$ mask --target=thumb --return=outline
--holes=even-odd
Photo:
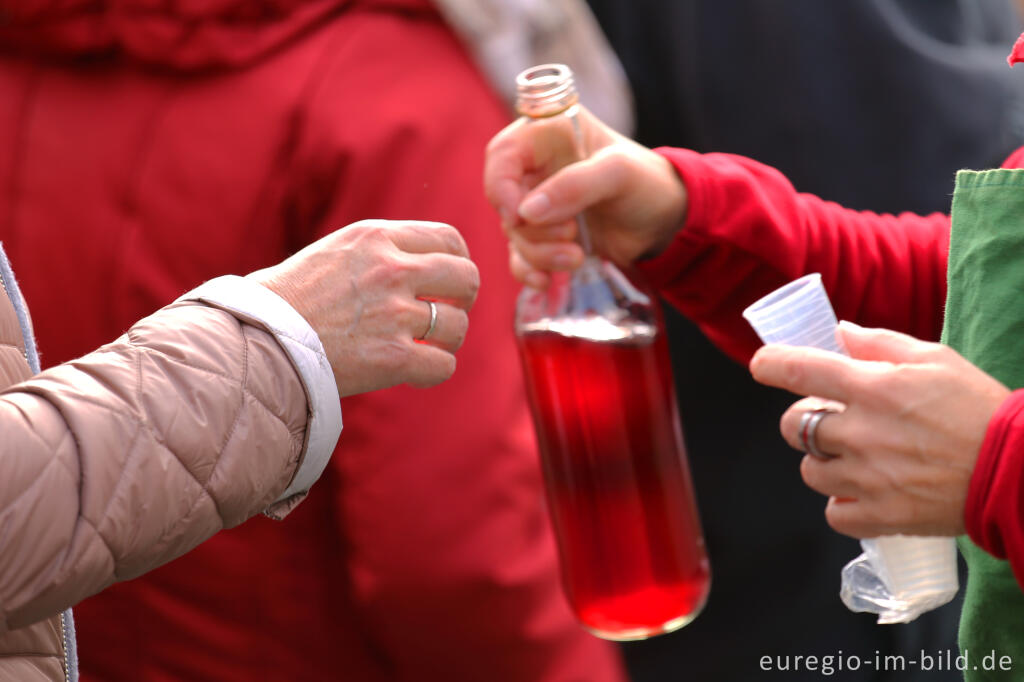
[[[922,362],[934,345],[895,331],[884,329],[869,329],[844,320],[839,323],[838,334],[840,342],[844,344],[852,358],[869,361],[876,361],[896,363]]]
[[[529,223],[540,225],[557,224],[569,220],[590,207],[616,195],[622,189],[625,173],[616,172],[612,158],[599,152],[593,156],[563,168],[546,179],[524,197],[517,209],[519,216]]]

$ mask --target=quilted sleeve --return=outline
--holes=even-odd
[[[0,394],[0,632],[23,626],[60,611],[116,581],[132,578],[181,555],[219,530],[239,523],[276,502],[285,504],[305,491],[289,487],[301,466],[310,433],[310,402],[301,370],[275,333],[246,315],[182,300],[137,323],[122,338],[82,358],[51,369]],[[334,438],[326,437],[328,454],[340,428],[340,414]]]

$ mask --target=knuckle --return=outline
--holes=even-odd
[[[871,514],[870,506],[861,501],[853,502],[837,502],[831,498],[825,509],[826,520],[829,526],[841,534],[858,538],[874,537],[880,534],[877,524],[865,514]]]
[[[782,380],[786,386],[797,386],[803,384],[807,377],[807,372],[799,357],[790,354],[780,361],[779,368]]]
[[[395,256],[383,258],[370,268],[368,275],[368,283],[375,288],[389,291],[404,289],[416,267],[412,260]]]
[[[829,494],[827,487],[829,482],[824,471],[824,463],[815,458],[813,455],[805,454],[800,463],[800,471],[801,477],[806,485],[817,492],[824,494]]]
[[[380,221],[364,220],[350,225],[346,230],[350,235],[354,243],[359,250],[385,262],[389,261],[389,254],[397,252],[391,237],[393,228]]]
[[[530,242],[523,240],[516,247],[519,255],[525,263],[543,269],[555,269],[554,257],[558,252],[556,247],[552,247],[550,244]]]
[[[795,443],[794,437],[798,429],[799,421],[801,418],[804,410],[794,405],[787,409],[780,418],[779,423],[779,429],[784,438],[791,444]]]
[[[600,157],[598,163],[605,177],[614,185],[620,185],[630,175],[633,158],[626,150],[619,146],[615,145],[606,148]]]
[[[873,388],[880,398],[884,400],[887,397],[902,394],[918,372],[916,366],[904,365],[900,365],[878,377]]]
[[[458,229],[451,225],[446,223],[434,223],[428,225],[429,229],[434,230],[441,240],[443,247],[447,252],[459,254],[466,253],[467,250],[465,241]]]
[[[525,282],[529,276],[534,271],[518,251],[510,250],[509,255],[509,268],[512,275],[518,282]]]
[[[363,288],[373,291],[388,290],[393,289],[397,278],[396,272],[391,268],[389,263],[381,262],[377,262],[368,269],[363,278]],[[385,303],[390,308],[390,299]]]
[[[516,239],[515,252],[522,261],[531,264],[535,264],[540,261],[544,250],[541,246],[523,239]]]
[[[439,381],[443,381],[448,379],[453,376],[456,370],[456,358],[450,354],[446,354],[439,364]]]
[[[816,484],[816,474],[813,460],[809,455],[805,455],[800,463],[800,472],[802,480],[811,488],[817,490]]]
[[[416,301],[398,293],[394,293],[380,297],[363,315],[368,327],[373,330],[376,336],[375,340],[381,348],[392,342],[399,342],[415,328],[416,322],[423,314],[417,310]]]
[[[381,339],[377,349],[375,365],[380,371],[395,377],[399,382],[408,375],[408,368],[410,361],[410,352],[408,346],[397,338]]]
[[[363,237],[369,237],[381,235],[385,229],[379,221],[364,219],[351,224],[347,229],[351,232]]]
[[[424,362],[423,365],[417,373],[415,379],[410,380],[410,383],[421,388],[425,388],[437,385],[447,380],[454,374],[455,368],[455,357],[449,354],[446,354],[439,358],[431,358],[428,362]]]
[[[499,132],[489,140],[485,148],[485,157],[491,157],[501,149],[503,141],[507,134],[506,132],[507,128]]]
[[[420,309],[423,303],[404,296],[395,295],[390,298],[389,308],[393,311],[392,316],[393,321],[396,322],[396,331],[400,329],[413,329],[417,322],[423,315],[423,310]]]
[[[502,151],[514,143],[515,137],[515,132],[522,124],[517,120],[504,128],[491,138],[486,146],[485,153],[487,156],[491,156]]]
[[[468,272],[467,276],[468,280],[468,290],[470,300],[475,300],[479,292],[481,284],[481,278],[479,268],[471,261],[467,261],[468,265],[467,266]]]
[[[879,405],[886,405],[894,401],[897,406],[905,402],[909,398],[908,391],[913,393],[916,382],[916,378],[920,376],[921,369],[919,365],[900,364],[893,367],[879,374],[873,383],[872,398],[878,401]]]
[[[834,375],[833,380],[838,391],[845,395],[854,396],[858,396],[866,394],[875,394],[879,387],[880,383],[884,381],[884,374],[868,373],[864,373],[856,371],[840,371]]]
[[[345,230],[350,233],[359,233],[367,229],[373,221],[366,219],[351,223],[346,226]]]
[[[453,325],[453,341],[452,346],[454,350],[458,350],[463,344],[467,335],[469,323],[468,316],[464,311],[459,310]]]
[[[923,343],[918,347],[916,354],[921,362],[940,361],[947,360],[957,355],[957,354],[952,348],[938,343],[929,342]]]
[[[857,532],[861,525],[856,517],[851,516],[851,514],[845,510],[841,510],[835,503],[830,503],[826,506],[825,513],[826,521],[832,529],[842,534],[849,535],[857,535]]]

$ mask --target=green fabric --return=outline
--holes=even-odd
[[[1024,387],[1024,170],[1001,169],[984,171],[959,171],[952,206],[952,225],[948,272],[948,293],[942,341],[1011,388]],[[964,678],[970,682],[1024,679],[1024,595],[1006,561],[996,559],[964,537],[958,540],[968,571],[959,638],[961,651],[967,654],[968,667]],[[985,670],[987,661],[997,660],[1008,655],[1013,664],[1010,671]]]

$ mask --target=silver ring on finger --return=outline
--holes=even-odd
[[[797,437],[802,450],[815,457],[823,460],[834,459],[836,455],[823,452],[819,449],[816,440],[816,433],[821,422],[828,415],[837,413],[838,410],[827,407],[821,407],[805,412],[801,417]]]
[[[438,310],[436,305],[433,301],[425,300],[424,302],[428,304],[430,312],[430,318],[428,328],[417,340],[424,341],[433,333],[436,328],[438,319]]]

